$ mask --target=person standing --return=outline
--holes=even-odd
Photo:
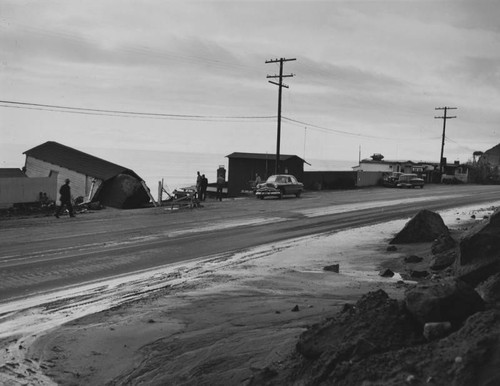
[[[206,195],[208,184],[208,180],[203,173],[201,180],[201,195],[200,199],[201,201],[205,201],[206,199]]]
[[[58,218],[64,206],[68,209],[70,217],[75,217],[71,201],[71,189],[69,185],[70,181],[69,179],[66,179],[64,185],[62,185],[59,191],[60,195],[60,200],[61,204],[56,210],[55,217]]]
[[[201,191],[202,175],[201,177],[199,170],[197,173],[196,187],[197,197],[200,201],[201,199]]]
[[[217,199],[220,201],[222,201],[223,188],[225,183],[225,178],[220,174],[217,178]]]
[[[256,172],[255,185],[256,189],[261,182],[261,178],[259,174],[257,173]]]

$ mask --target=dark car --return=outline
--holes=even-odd
[[[273,196],[281,198],[286,195],[294,195],[299,198],[303,190],[303,184],[297,181],[297,179],[293,175],[283,174],[278,175],[273,175],[268,178],[265,183],[258,184],[255,194],[258,198],[262,199],[268,196]]]
[[[423,188],[424,186],[424,181],[421,177],[420,179],[416,174],[403,174],[399,176],[396,187],[401,188],[413,188],[418,187]]]
[[[393,172],[389,174],[388,174],[383,177],[383,186],[390,187],[396,187],[400,176],[404,173],[400,172]]]

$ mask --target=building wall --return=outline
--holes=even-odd
[[[306,171],[303,178],[304,188],[312,190],[333,189],[344,189],[353,188],[356,186],[357,172],[353,171]]]
[[[412,169],[413,165],[412,164],[398,163],[392,163],[388,162],[386,163],[382,162],[378,163],[367,163],[361,162],[359,166],[353,168],[353,170],[359,171],[374,172],[395,172],[412,173]]]
[[[69,169],[27,156],[25,166],[26,170],[25,174],[30,178],[37,177],[47,177],[53,172],[58,172],[57,181],[58,190],[65,182],[66,177],[70,179],[71,192],[73,199],[79,196],[83,196],[87,200],[94,178]],[[94,194],[102,182],[102,180],[96,180],[93,191]],[[57,201],[59,198],[57,193],[57,195]]]
[[[0,178],[0,207],[9,207],[16,203],[29,203],[39,201],[39,193],[42,192],[47,194],[49,200],[56,200],[58,195],[57,192],[57,173],[53,173],[50,177],[42,177],[26,178],[24,177]]]
[[[359,187],[375,186],[381,184],[383,178],[384,172],[380,172],[361,171],[357,172],[357,179],[356,186]]]
[[[347,189],[359,187],[375,186],[380,184],[383,177],[384,172],[356,171],[314,171],[310,172],[304,172],[304,177],[303,182],[306,189],[316,190],[325,189]]]
[[[275,174],[275,158],[270,158],[267,160],[248,158],[229,158],[228,173],[228,196],[234,196],[240,194],[242,190],[247,190],[251,189],[251,182],[255,180],[255,174],[258,173],[263,181],[264,181],[271,175]],[[280,161],[281,167],[280,173],[285,174],[293,174],[298,180],[302,182],[304,173],[302,160],[294,157],[284,161]]]

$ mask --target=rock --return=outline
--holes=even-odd
[[[440,215],[434,212],[427,210],[420,210],[411,220],[407,222],[403,229],[394,237],[390,244],[410,243],[425,242],[429,242],[434,240],[443,234],[449,234],[449,230],[443,221]]]
[[[426,271],[412,270],[410,272],[410,277],[414,279],[420,278],[424,278],[428,276],[430,274]]]
[[[387,269],[383,271],[381,271],[379,272],[379,276],[386,277],[392,277],[394,276],[394,272],[392,270],[388,269]]]
[[[290,311],[294,312],[298,312],[299,310],[299,306],[298,305],[294,305],[296,306]]]
[[[459,247],[459,254],[458,265],[456,271],[457,276],[471,285],[474,286],[485,280],[490,276],[500,271],[500,209],[497,209],[487,220],[482,221],[466,233],[460,242]]]
[[[431,260],[429,266],[430,269],[435,271],[439,271],[444,269],[450,266],[456,261],[457,257],[457,253],[454,249],[449,251],[440,253],[434,256]]]
[[[323,269],[323,270],[327,271],[336,272],[334,273],[339,273],[339,264],[332,264],[334,265],[325,266]]]
[[[390,252],[397,251],[397,247],[395,245],[391,245],[389,246],[388,246],[386,250]]]
[[[484,302],[476,291],[471,287],[459,279],[449,278],[440,281],[421,283],[405,292],[405,304],[408,311],[423,325],[430,322],[442,322],[449,321],[454,328],[459,325],[468,317],[484,308]]]
[[[496,273],[495,275],[491,276],[485,281],[480,284],[476,289],[476,290],[485,303],[492,304],[492,305],[500,303],[500,273]]]
[[[446,321],[447,322],[431,322],[424,325],[423,333],[424,337],[428,340],[433,340],[441,338],[445,336],[450,332],[452,327],[450,322]]]
[[[431,245],[431,250],[434,255],[444,252],[456,247],[457,244],[455,240],[448,234],[443,234],[439,236],[438,237],[438,238],[434,240],[432,246]]]
[[[415,255],[411,255],[404,258],[405,263],[418,263],[424,260],[422,259],[424,258]]]

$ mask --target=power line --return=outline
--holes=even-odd
[[[0,100],[0,107],[26,109],[46,111],[93,115],[118,116],[123,117],[167,119],[202,120],[224,120],[239,119],[246,120],[269,119],[273,119],[277,116],[226,116],[204,115],[169,114],[167,113],[152,113],[132,111],[85,108],[68,106],[44,104],[26,102],[10,101]]]
[[[439,137],[413,138],[409,137],[392,137],[376,136],[345,131],[317,125],[307,122],[294,119],[288,117],[282,116],[282,118],[285,122],[295,126],[302,127],[307,126],[308,129],[316,130],[325,133],[334,134],[338,134],[363,138],[380,139],[398,141],[410,140],[431,139],[441,138]]]

